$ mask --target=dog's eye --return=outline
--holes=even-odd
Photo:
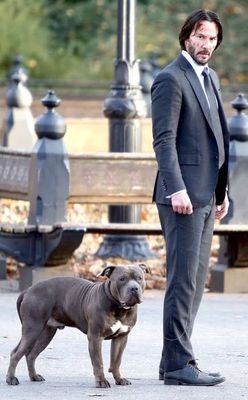
[[[123,275],[118,279],[122,282],[124,282],[127,278],[127,276],[125,275]]]

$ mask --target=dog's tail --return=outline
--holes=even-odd
[[[16,307],[17,305],[17,310],[20,320],[22,321],[21,315],[20,313],[20,309],[24,296],[26,292],[26,290],[22,292],[19,296],[17,300]]]

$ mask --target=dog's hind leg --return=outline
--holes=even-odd
[[[57,329],[46,325],[37,339],[33,346],[30,350],[26,355],[26,359],[30,380],[33,381],[40,382],[45,380],[43,376],[39,374],[37,374],[35,367],[35,362],[38,356],[48,345],[51,341],[55,334],[57,330]]]
[[[6,378],[6,383],[8,383],[10,385],[17,385],[19,384],[19,380],[15,377],[15,373],[16,367],[20,359],[24,354],[20,354],[20,357],[16,358],[15,355],[17,353],[21,343],[21,340],[16,347],[15,347],[11,353],[10,357],[10,361],[8,370]]]
[[[17,365],[20,360],[24,355],[28,354],[39,336],[43,328],[43,325],[39,325],[35,330],[32,325],[32,324],[28,324],[28,326],[22,326],[22,337],[18,345],[14,349],[11,353],[9,366],[6,378],[6,382],[10,385],[18,385],[19,383],[18,379],[15,377],[15,373]]]

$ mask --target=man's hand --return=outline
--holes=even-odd
[[[173,195],[172,194],[171,201],[172,207],[174,212],[176,212],[180,214],[192,214],[193,212],[193,208],[189,197],[186,191],[182,191]]]
[[[226,193],[223,203],[220,205],[216,206],[215,217],[216,219],[220,220],[227,215],[229,206],[229,200],[227,195]]]

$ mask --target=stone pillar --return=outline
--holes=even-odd
[[[9,83],[6,97],[6,101],[8,109],[5,116],[4,121],[3,128],[1,133],[0,144],[7,147],[18,150],[31,151],[34,140],[34,120],[30,109],[33,100],[30,92],[26,85],[27,79],[27,75],[25,69],[23,69],[18,58],[18,62],[16,61],[10,72],[8,77]]]
[[[147,62],[141,62],[140,65],[141,83],[143,96],[145,100],[147,109],[147,117],[151,118],[151,89],[154,78],[153,75],[152,65],[150,62],[146,61]]]
[[[30,209],[28,223],[32,225],[52,225],[59,224],[66,221],[67,215],[67,202],[69,195],[69,182],[70,174],[68,157],[63,140],[66,130],[66,125],[64,119],[53,109],[61,103],[53,91],[49,91],[47,95],[41,102],[48,109],[37,120],[35,124],[35,129],[38,139],[32,151],[29,179],[29,193]]]

